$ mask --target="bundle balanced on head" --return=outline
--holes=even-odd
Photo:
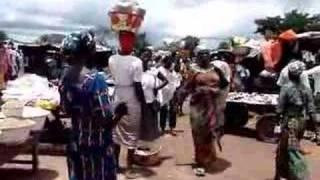
[[[123,146],[128,149],[127,162],[128,171],[127,172],[127,178],[135,178],[135,174],[132,167],[133,163],[133,158],[135,150],[136,149],[139,136],[140,126],[142,114],[142,107],[145,103],[145,99],[141,82],[142,82],[143,66],[142,61],[138,58],[131,55],[134,49],[134,44],[137,32],[144,18],[145,10],[141,9],[135,1],[119,1],[111,10],[109,13],[110,19],[111,17],[112,30],[119,34],[119,39],[120,49],[119,54],[110,57],[109,62],[109,69],[115,81],[115,104],[123,102],[127,103],[129,115],[125,118],[122,118],[116,127],[114,133],[114,140],[116,144],[115,149],[118,161],[118,167],[119,165],[119,161],[120,147]]]

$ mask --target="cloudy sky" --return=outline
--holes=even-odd
[[[155,41],[168,36],[177,37],[188,35],[194,35],[202,37],[226,37],[232,35],[248,35],[255,31],[255,27],[253,23],[254,19],[267,16],[280,15],[289,10],[296,8],[313,13],[317,11],[320,7],[318,0],[140,0],[141,5],[147,10],[147,14],[144,24],[143,31],[147,32],[151,39]],[[18,38],[29,36],[37,36],[43,33],[60,33],[69,32],[85,28],[89,28],[97,26],[108,26],[108,10],[115,0],[14,0],[0,0],[0,29],[6,30],[12,35]]]

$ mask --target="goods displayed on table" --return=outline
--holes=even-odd
[[[23,115],[23,109],[25,104],[21,101],[15,100],[10,100],[6,102],[2,107],[2,111],[4,116],[7,117],[22,117]]]
[[[60,103],[60,95],[57,87],[51,86],[47,78],[45,78],[32,74],[27,74],[13,81],[9,81],[6,89],[2,91],[3,95],[2,100],[6,102],[10,100],[17,100],[25,103],[26,104],[31,104],[34,106],[40,107],[44,109],[51,110],[56,108]]]
[[[111,26],[112,30],[117,32],[124,31],[128,31],[134,33],[136,33],[139,29],[141,25],[145,15],[146,11],[140,7],[137,1],[131,0],[121,0],[116,3],[116,5],[109,11],[109,15],[111,20]]]
[[[278,95],[276,94],[267,94],[249,93],[238,92],[236,93],[229,93],[229,95],[227,101],[228,102],[238,103],[242,103],[254,105],[277,105],[278,103]]]
[[[15,101],[11,100],[7,102],[2,106],[2,112],[0,112],[0,119],[9,118],[23,118],[21,119],[31,118],[44,117],[49,115],[49,111],[43,109],[39,107],[24,106],[24,104],[19,101]]]
[[[25,119],[21,120],[23,119],[11,118],[4,118],[6,119],[1,119],[0,122],[0,131],[15,129],[17,129],[29,127],[34,125],[37,123],[34,121],[29,119]]]
[[[0,129],[3,134],[8,130],[28,128],[32,127],[38,123],[35,122],[35,118],[43,118],[48,116],[50,112],[43,109],[47,109],[49,110],[55,108],[60,102],[60,97],[59,93],[58,88],[52,87],[47,79],[36,75],[31,74],[27,74],[13,81],[9,81],[5,90],[2,91],[3,95],[1,100],[5,103],[1,106],[0,119]]]
[[[31,107],[25,106],[23,102],[16,100],[8,100],[2,107],[2,112],[0,112],[0,130],[5,131],[3,130],[7,130],[25,128],[32,126],[36,124],[36,122],[32,120],[31,119],[39,117],[45,117],[49,115],[49,111],[47,111],[37,107]]]

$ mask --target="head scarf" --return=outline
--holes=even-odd
[[[125,54],[131,54],[133,52],[136,38],[136,35],[134,33],[127,31],[121,31],[119,34],[119,41],[122,53]]]
[[[94,38],[94,34],[91,32],[83,32],[79,33],[73,33],[69,35],[63,40],[62,45],[62,53],[65,55],[72,55],[87,54],[92,52],[95,51],[95,46],[96,46]]]
[[[299,76],[300,76],[305,69],[306,68],[304,63],[300,61],[296,61],[291,63],[288,65],[288,71],[290,75]]]
[[[209,48],[205,45],[198,45],[195,49],[195,54],[199,55],[202,54],[210,54],[210,52]]]

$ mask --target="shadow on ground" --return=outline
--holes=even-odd
[[[153,170],[151,168],[139,166],[137,166],[133,168],[137,178],[147,178],[147,179],[152,177],[157,176],[157,173]]]
[[[207,168],[207,173],[213,175],[222,173],[226,170],[232,166],[232,163],[226,160],[221,158],[217,158],[217,160],[211,164],[210,168],[208,170]],[[175,164],[178,166],[191,166],[192,168],[196,168],[196,164],[192,163],[187,163],[183,164]]]
[[[245,128],[229,128],[231,129],[226,129],[225,133],[228,134],[239,136],[241,137],[252,138],[256,139],[257,135],[257,134],[255,129]]]
[[[38,172],[34,173],[33,174],[31,170],[26,170],[11,168],[1,168],[0,170],[0,174],[1,180],[42,180],[53,180],[57,178],[59,174],[55,171],[44,169],[39,169]]]
[[[227,161],[227,160],[220,158],[218,158],[207,171],[208,171],[209,174],[218,174],[223,172],[232,166],[231,162]]]

